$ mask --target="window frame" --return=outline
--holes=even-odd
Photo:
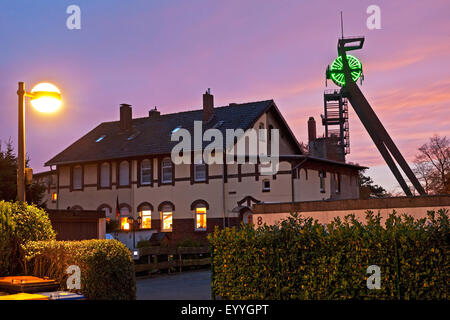
[[[203,204],[199,204],[195,207],[194,212],[194,230],[198,232],[202,232],[207,231],[207,224],[208,218],[207,220],[208,212],[208,208]],[[205,217],[205,226],[201,228],[198,227],[198,219],[197,221],[199,215],[204,215]],[[204,209],[205,212],[204,213],[200,213],[196,211],[200,209]]]
[[[268,179],[263,179],[262,182],[262,192],[269,192],[271,191],[270,180]],[[266,182],[270,183],[269,184],[269,185],[267,188],[265,185]]]
[[[143,202],[138,206],[137,211],[139,215],[140,218],[141,216],[141,224],[138,228],[147,230],[152,229],[152,224],[153,226],[152,219],[153,221],[152,215],[153,217],[154,211],[153,207],[150,203],[146,202]],[[147,216],[149,215],[150,217],[150,225],[151,226],[143,228],[144,220],[144,216],[143,212],[146,211],[150,211],[150,214],[146,214]]]
[[[117,175],[116,184],[117,188],[127,188],[131,186],[131,161],[127,160],[117,161]],[[127,163],[128,167],[127,173],[128,177],[128,184],[122,184],[121,181],[121,172],[122,172],[121,168],[123,163]]]
[[[145,158],[139,161],[139,186],[151,186],[153,182],[153,163],[151,158]],[[144,169],[149,171],[150,180],[147,182],[143,182],[144,171],[143,166],[143,165],[147,160],[149,164],[149,167]]]
[[[320,192],[322,193],[326,193],[326,182],[325,177],[326,179],[326,173],[322,170],[320,170],[319,173],[319,184]]]
[[[111,189],[112,183],[112,166],[110,162],[102,162],[98,164],[98,189]],[[105,166],[103,165],[107,165],[108,167],[108,171],[107,171],[109,183],[105,186],[102,185],[102,168]]]
[[[341,174],[337,172],[335,172],[334,174],[335,192],[336,194],[340,194],[341,192]]]
[[[71,191],[83,191],[84,183],[84,166],[82,165],[75,165],[71,167]],[[78,188],[75,187],[75,170],[79,168],[80,170],[80,187]]]
[[[194,175],[194,182],[206,182],[207,180],[208,171],[207,168],[207,164],[205,163],[204,162],[202,158],[202,163],[200,164],[196,164],[194,163],[193,173]],[[202,179],[198,179],[197,176],[197,168],[199,167],[203,167],[204,169],[204,178]]]
[[[174,180],[173,164],[170,158],[168,157],[164,158],[162,158],[160,163],[161,165],[160,171],[161,177],[161,184],[172,184]],[[164,177],[164,172],[165,168],[166,170],[170,169],[170,173],[171,179],[169,180],[165,180]],[[170,166],[164,166],[164,164],[165,162],[170,164]]]

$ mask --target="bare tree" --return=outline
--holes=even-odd
[[[438,135],[434,135],[430,140],[419,148],[419,152],[416,156],[414,163],[414,171],[418,178],[422,183],[427,193],[436,194],[450,194],[450,141],[446,136],[442,137]]]

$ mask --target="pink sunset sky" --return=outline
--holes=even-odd
[[[43,171],[45,162],[103,121],[119,120],[119,103],[133,104],[133,117],[143,117],[155,105],[163,114],[201,108],[203,92],[210,87],[217,106],[259,100],[274,99],[299,141],[307,141],[307,119],[314,115],[321,135],[320,116],[323,111],[323,92],[325,88],[325,69],[337,55],[337,40],[340,35],[340,11],[344,12],[344,32],[345,36],[362,35],[366,37],[364,48],[353,53],[363,62],[365,77],[361,89],[405,157],[411,163],[418,148],[434,134],[450,136],[450,1],[297,1],[274,0],[208,1],[204,0],[182,1],[46,1],[18,0],[0,3],[0,25],[2,44],[0,55],[0,139],[4,142],[10,137],[17,145],[17,81],[25,81],[28,90],[40,81],[52,82],[62,90],[64,104],[60,111],[49,116],[28,108],[26,118],[27,151],[35,172]],[[396,188],[397,184],[356,115],[350,107],[350,133],[351,153],[347,160],[371,167],[367,173],[388,190]],[[81,9],[81,30],[68,30],[66,26],[66,7],[76,3]],[[366,27],[367,7],[373,3],[381,7],[381,30],[370,30]],[[327,88],[335,88],[329,80]]]

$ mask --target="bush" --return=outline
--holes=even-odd
[[[26,203],[18,202],[13,203],[11,202],[0,201],[0,276],[5,275],[12,274],[21,270],[20,245],[24,244],[29,241],[52,240],[56,237],[51,225],[48,215],[44,210],[40,209],[33,205],[27,205]]]
[[[79,267],[81,272],[81,287],[80,291],[86,298],[96,300],[125,300],[136,299],[136,286],[133,260],[130,252],[125,245],[116,240],[85,240],[83,241],[47,241],[29,242],[23,246],[26,274],[42,277],[47,276],[58,281],[61,285],[61,289],[66,289],[66,283],[68,276],[66,272],[68,266],[75,265]]]
[[[448,290],[448,277],[450,270],[448,259],[450,238],[448,213],[441,209],[436,216],[434,212],[430,210],[428,219],[413,220],[412,216],[391,214],[383,227],[380,216],[368,211],[365,224],[356,220],[354,215],[349,215],[342,220],[337,218],[330,224],[322,225],[310,218],[303,219],[295,215],[275,226],[265,226],[255,230],[252,226],[243,226],[239,231],[235,228],[217,229],[209,237],[212,248],[212,271],[213,275],[212,288],[216,295],[229,299],[440,299],[449,299]],[[381,289],[368,290],[366,283],[369,276],[366,271],[369,265],[378,265],[381,270]]]

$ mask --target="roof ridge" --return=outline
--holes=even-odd
[[[275,100],[271,99],[265,99],[267,100],[262,100],[249,102],[239,103],[234,103],[236,104],[231,103],[228,105],[216,107],[213,108],[215,109],[221,109],[233,107],[238,107],[244,105],[261,103],[266,102],[272,102]],[[185,113],[185,114],[189,113],[198,112],[202,111],[204,109],[198,109],[194,110],[189,110],[162,114],[159,115],[158,118],[163,117],[165,117],[173,115],[177,115]],[[147,116],[141,116],[143,117],[132,118],[132,120],[149,119],[149,117]],[[116,123],[120,121],[121,120],[116,120],[112,121],[105,121],[100,123],[100,124],[109,123]]]

